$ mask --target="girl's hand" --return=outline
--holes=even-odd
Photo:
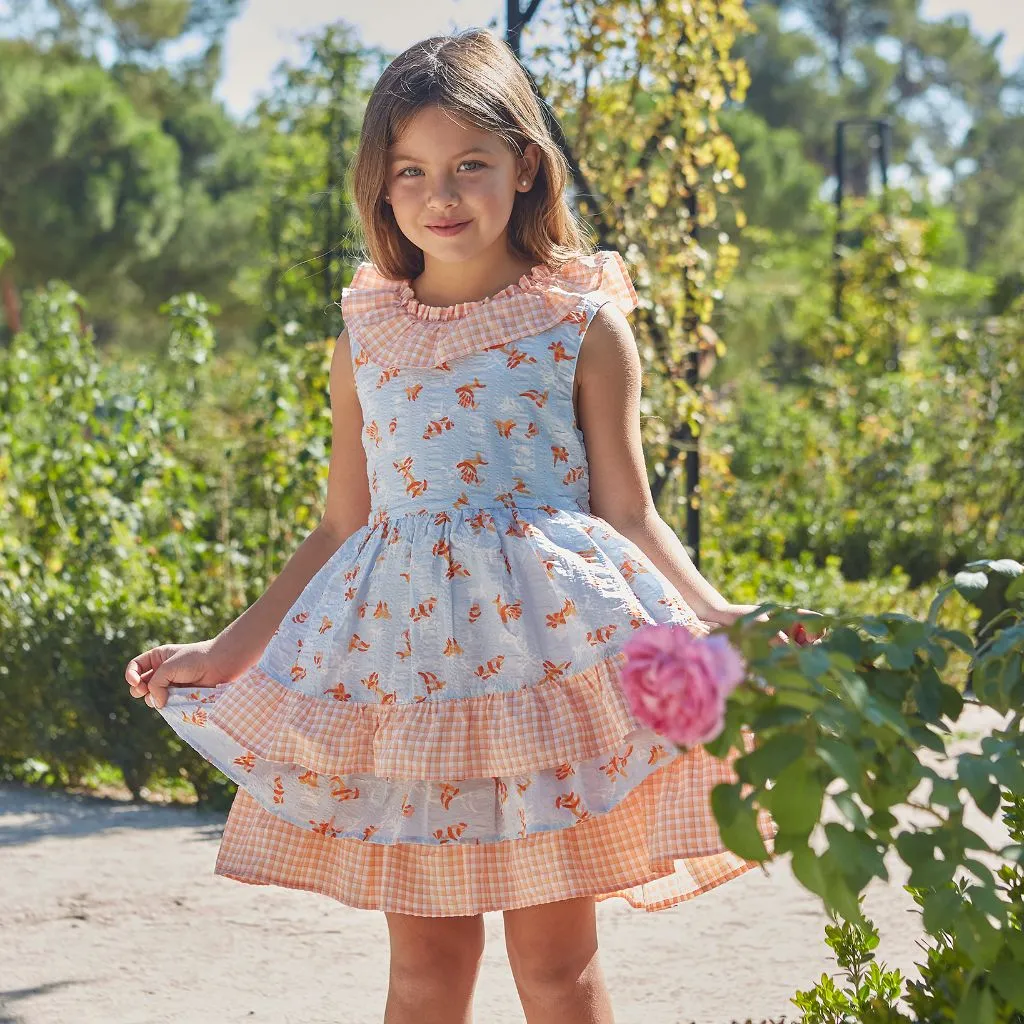
[[[165,644],[149,650],[133,658],[126,667],[125,678],[133,697],[144,697],[148,706],[159,709],[167,703],[169,686],[210,687],[235,678],[249,666],[232,665],[226,660],[221,649],[216,648],[214,639],[187,644]]]
[[[819,642],[827,630],[814,631],[808,630],[804,622],[798,621],[787,628],[779,630],[769,643],[774,646],[792,641],[801,646]],[[713,618],[706,620],[729,626],[739,618],[756,610],[758,605],[738,605],[734,604],[713,613]],[[811,610],[799,608],[797,613],[811,617],[821,617],[820,613]],[[754,621],[768,621],[768,613],[762,613]]]

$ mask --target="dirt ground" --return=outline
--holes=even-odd
[[[129,800],[73,795],[0,784],[0,1024],[375,1024],[382,1020],[388,967],[385,919],[380,913],[350,909],[321,895],[241,883],[211,874],[225,815],[176,806],[134,804]],[[824,943],[825,914],[819,902],[793,880],[786,857],[671,909],[649,914],[612,899],[598,905],[603,962],[620,1024],[713,1024],[798,1016],[790,996],[836,968]],[[864,905],[882,933],[878,959],[915,976],[921,930],[916,906],[902,888],[907,872],[892,858],[889,884],[871,883]],[[517,1024],[524,1020],[505,957],[500,914],[487,914],[487,954],[477,989],[475,1019],[482,1024]],[[1006,719],[971,707],[956,726],[971,736],[956,745],[967,749]],[[1008,841],[1001,823],[987,820],[971,806],[968,822],[997,846]]]

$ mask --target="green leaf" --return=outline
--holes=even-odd
[[[829,670],[830,666],[830,660],[828,654],[820,646],[802,647],[798,652],[798,661],[801,671],[811,679],[815,679]]]
[[[816,746],[816,752],[834,773],[845,780],[852,791],[859,791],[862,779],[862,768],[856,754],[851,746],[834,738],[822,736],[818,740]]]
[[[922,920],[926,931],[934,936],[940,931],[952,931],[955,920],[964,900],[955,886],[950,885],[939,888],[924,895]]]
[[[751,752],[735,760],[735,767],[738,777],[744,782],[760,786],[768,779],[775,779],[782,770],[806,752],[806,742],[802,736],[791,734],[778,734],[763,742]]]
[[[1004,956],[995,964],[991,973],[991,979],[993,986],[1014,1010],[1024,1010],[1024,965],[1014,962],[1009,956]]]
[[[819,820],[824,794],[824,788],[805,757],[794,762],[780,773],[772,789],[761,795],[762,802],[766,805],[781,830],[805,835],[810,833]]]
[[[736,854],[748,860],[765,861],[770,857],[757,828],[756,811],[753,805],[740,797],[738,784],[719,783],[711,791],[711,805],[717,821],[722,839],[726,846]]]

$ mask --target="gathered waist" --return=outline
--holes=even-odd
[[[477,502],[456,506],[450,501],[433,505],[417,500],[384,502],[371,506],[369,522],[372,526],[386,519],[392,519],[403,516],[436,516],[443,512],[452,517],[470,517],[484,513],[513,516],[517,512],[539,509],[555,509],[571,511],[580,511],[590,515],[590,503],[581,498],[570,499],[564,493],[544,498],[518,499],[513,503],[493,502],[484,505]]]

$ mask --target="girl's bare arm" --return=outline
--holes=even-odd
[[[363,425],[354,379],[347,331],[343,331],[334,350],[330,372],[330,399],[332,414],[332,436],[326,505],[321,522],[302,542],[262,596],[217,635],[213,643],[219,657],[223,656],[227,664],[248,666],[258,661],[279,623],[309,582],[348,537],[368,521],[370,498],[364,451],[361,440]]]
[[[708,622],[730,621],[735,609],[697,570],[681,541],[658,513],[650,491],[640,433],[641,362],[632,330],[623,312],[610,302],[603,305],[592,320],[579,351],[576,378],[578,389],[577,405],[579,425],[584,434],[589,467],[591,511],[637,545],[672,584],[699,618]]]

